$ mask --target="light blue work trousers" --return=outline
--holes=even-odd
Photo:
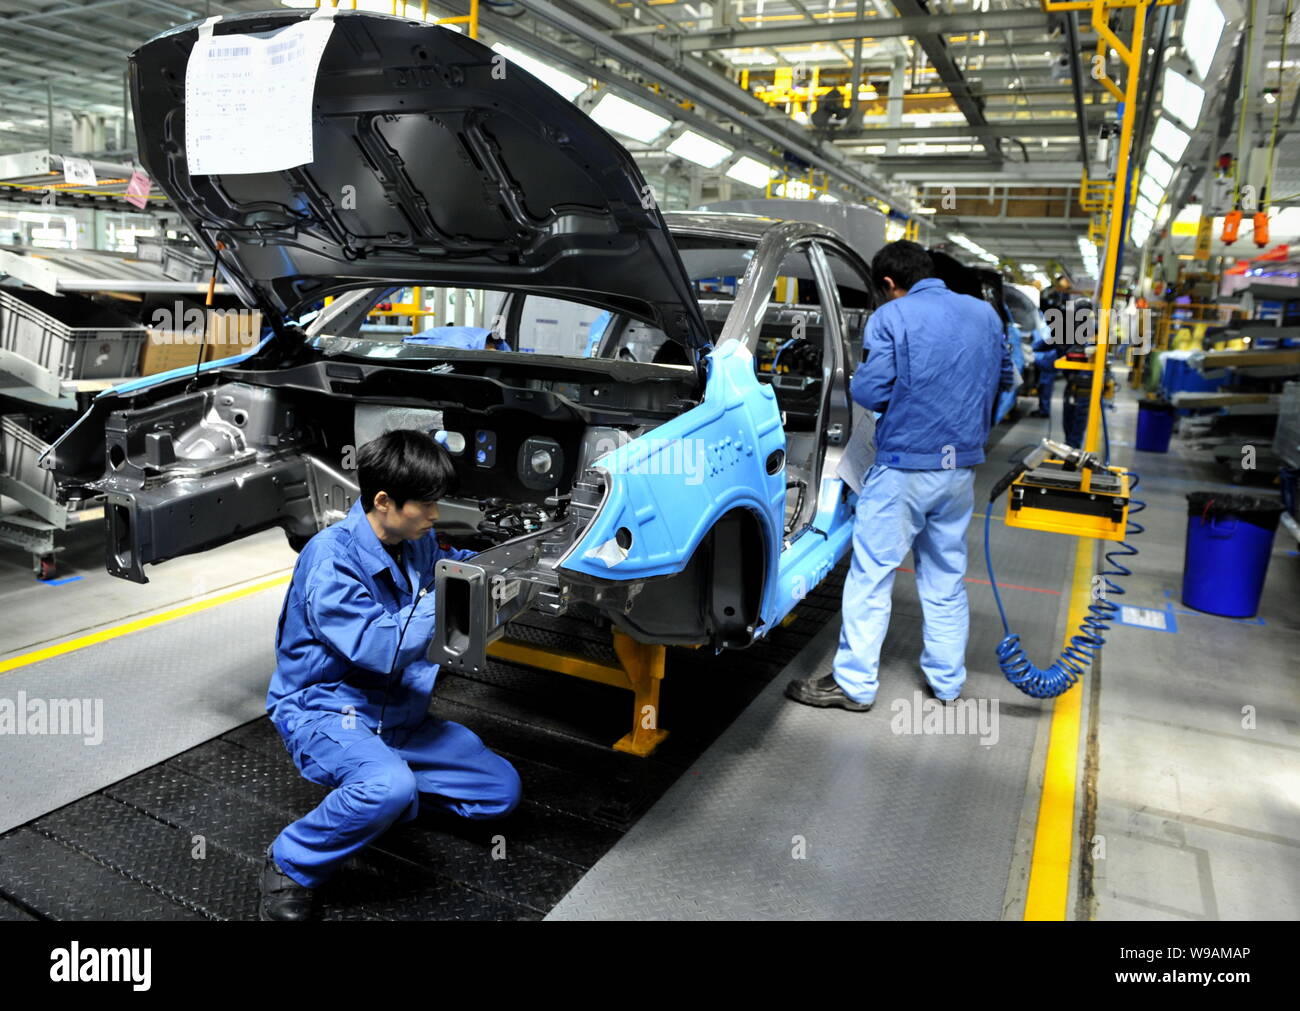
[[[851,567],[843,591],[841,637],[833,668],[835,679],[845,694],[858,703],[871,704],[877,695],[879,662],[890,619],[894,574],[912,550],[923,613],[923,650],[919,665],[938,698],[957,698],[966,679],[965,655],[969,631],[969,606],[964,582],[967,558],[966,531],[973,512],[974,469],[968,467],[945,470],[901,470],[877,463],[868,471],[856,509]]]

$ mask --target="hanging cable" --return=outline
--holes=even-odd
[[[1291,25],[1293,0],[1287,0],[1284,15],[1280,56],[1279,60],[1277,93],[1274,97],[1274,116],[1266,164],[1267,171],[1264,195],[1259,204],[1260,211],[1266,211],[1271,203],[1269,191],[1272,185],[1275,165],[1276,145],[1280,124],[1280,116],[1284,92],[1284,74],[1286,66],[1288,39]]]

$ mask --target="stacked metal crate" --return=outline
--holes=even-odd
[[[0,371],[15,377],[17,385],[6,385],[2,391],[8,398],[30,401],[25,411],[0,416],[0,492],[19,503],[20,510],[0,513],[0,542],[30,552],[35,573],[44,580],[55,576],[56,535],[76,524],[103,518],[102,503],[95,501],[66,505],[58,502],[53,474],[40,466],[39,460],[56,437],[77,419],[77,399],[69,390],[81,381],[137,376],[140,356],[147,332],[143,326],[84,297],[51,295],[28,289],[0,288]]]

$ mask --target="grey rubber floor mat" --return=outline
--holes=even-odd
[[[274,633],[284,589],[281,585],[207,609],[200,620],[181,618],[0,674],[0,702],[28,715],[23,728],[36,728],[32,715],[43,706],[48,716],[44,734],[0,734],[0,833],[13,828],[258,717],[263,712],[266,688],[274,665]],[[54,710],[59,709],[59,728],[77,733],[52,733]]]

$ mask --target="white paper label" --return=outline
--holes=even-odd
[[[98,185],[96,173],[91,163],[85,159],[70,157],[63,157],[63,174],[66,182],[75,185],[90,187],[94,187]]]
[[[241,174],[278,171],[313,162],[312,102],[319,63],[332,32],[334,7],[321,7],[311,18],[264,38],[247,35],[212,35],[213,17],[202,25],[187,65],[185,108],[186,155],[190,174]]]
[[[1121,609],[1121,620],[1124,624],[1159,630],[1167,630],[1166,614],[1158,610],[1134,607],[1125,605]]]

